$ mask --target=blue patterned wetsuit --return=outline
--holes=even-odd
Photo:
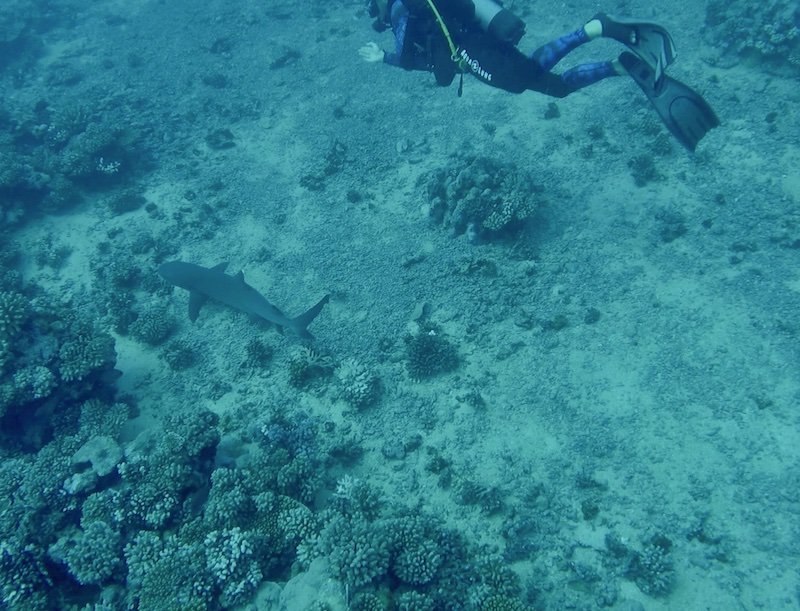
[[[558,75],[550,71],[569,53],[589,40],[583,28],[559,38],[539,48],[528,58],[516,48],[497,41],[483,31],[467,28],[454,27],[450,31],[458,46],[465,70],[490,85],[515,93],[532,90],[556,97],[564,97],[575,91],[617,74],[611,62],[581,64]],[[430,20],[425,30],[413,23],[423,21],[412,16],[402,0],[394,0],[389,7],[390,20],[395,39],[395,51],[383,54],[385,63],[411,70],[435,71],[439,84],[448,85],[455,74],[455,68],[438,26],[430,27]]]
[[[413,32],[409,32],[410,11],[401,0],[393,0],[389,6],[389,13],[390,21],[395,40],[395,48],[393,52],[384,53],[384,62],[390,65],[401,67],[411,70],[431,70],[432,67],[426,54],[415,48]]]
[[[610,61],[582,64],[574,67],[559,75],[551,75],[550,70],[568,54],[578,47],[590,41],[584,29],[580,28],[576,31],[565,35],[539,48],[531,55],[531,59],[539,71],[539,75],[549,74],[551,78],[555,76],[560,79],[564,86],[565,95],[609,77],[618,75]]]

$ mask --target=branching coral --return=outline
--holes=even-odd
[[[420,585],[426,584],[434,578],[441,563],[441,557],[437,542],[422,539],[413,546],[407,546],[398,553],[393,562],[393,571],[400,580],[407,584]]]
[[[433,325],[426,325],[416,333],[406,336],[406,361],[408,372],[413,379],[418,380],[432,377],[436,375],[454,370],[459,364],[458,352],[453,344],[448,340],[440,329]]]
[[[641,591],[651,596],[657,597],[667,595],[671,590],[674,584],[674,570],[672,561],[668,553],[668,549],[662,545],[652,542],[647,544],[641,552],[635,553],[631,556],[626,572],[626,576],[634,580]]]
[[[141,584],[132,593],[137,603],[136,607],[141,611],[201,611],[212,607],[214,595],[214,583],[206,568],[206,559],[200,546],[185,543],[172,536],[165,541],[156,555],[159,544],[149,537],[138,538],[135,545],[126,550],[129,565],[137,567],[136,578]]]
[[[21,547],[7,541],[1,541],[0,546],[0,594],[3,606],[13,611],[43,611],[53,607],[48,603],[47,592],[53,584],[47,571],[42,553],[36,546],[32,545]]]
[[[389,563],[389,543],[386,535],[379,523],[369,523],[362,519],[347,520],[337,516],[323,530],[319,539],[320,550],[328,557],[333,573],[351,587],[361,586],[382,575],[387,571]]]
[[[770,67],[782,70],[788,69],[796,74],[800,69],[800,11],[797,7],[797,3],[784,0],[769,0],[755,4],[742,0],[710,0],[706,10],[706,38],[717,49],[724,53],[737,55],[756,54],[765,60]]]
[[[378,378],[367,366],[353,358],[348,358],[343,360],[335,370],[335,374],[339,384],[341,395],[348,403],[357,409],[363,409],[375,403],[378,399],[380,392],[380,383]]]
[[[104,522],[96,521],[86,525],[84,529],[65,534],[50,549],[50,555],[55,559],[66,564],[70,572],[80,584],[100,584],[109,578],[120,563],[122,550],[120,534]]]
[[[168,417],[165,426],[166,432],[143,431],[126,449],[126,460],[120,463],[117,468],[123,480],[130,484],[128,501],[125,511],[132,525],[145,525],[151,528],[162,528],[171,520],[179,517],[179,509],[188,496],[206,483],[211,470],[214,452],[220,436],[216,429],[217,415],[207,411],[198,411],[193,413],[177,412]]]
[[[225,608],[241,605],[249,600],[262,578],[261,570],[254,556],[253,546],[247,534],[237,527],[220,531],[213,531],[207,535],[203,543],[206,555],[206,565],[213,578],[221,590],[220,604]]]
[[[129,325],[129,329],[132,336],[136,339],[151,346],[157,346],[163,343],[170,335],[173,331],[176,325],[176,321],[166,310],[159,308],[151,308],[141,313],[136,320]]]
[[[28,301],[21,293],[10,291],[0,292],[0,338],[10,339],[19,332],[28,314]]]
[[[21,401],[27,402],[45,398],[50,395],[57,385],[57,381],[55,375],[46,367],[40,365],[27,367],[16,372],[13,377],[13,384],[16,390],[16,398]]]
[[[12,345],[12,341],[19,332],[28,315],[28,301],[23,295],[17,292],[9,291],[0,292],[0,371],[11,356]]]
[[[95,370],[113,365],[116,360],[113,338],[106,333],[86,327],[78,327],[73,333],[59,348],[59,371],[62,381],[69,382],[82,380]]]
[[[391,562],[392,572],[404,583],[414,585],[422,585],[431,582],[435,577],[443,561],[443,550],[439,540],[441,533],[431,520],[418,516],[407,516],[390,520],[389,530],[392,534],[392,558]]]
[[[126,403],[118,402],[110,405],[95,399],[91,399],[81,404],[80,408],[79,423],[81,434],[86,438],[101,435],[114,436],[118,434],[121,428],[133,415],[134,410]]]
[[[226,525],[233,524],[243,524],[253,519],[256,509],[252,496],[247,489],[244,474],[239,470],[220,468],[214,471],[211,476],[211,489],[204,508],[204,517],[207,524],[214,528],[222,528]]]
[[[381,496],[378,490],[363,480],[346,475],[338,480],[331,502],[332,506],[344,516],[356,516],[371,520],[377,519],[383,504]]]
[[[297,388],[304,388],[308,386],[315,380],[327,377],[334,371],[335,363],[331,356],[323,354],[309,347],[301,346],[295,350],[289,360],[289,381],[291,385]]]
[[[113,337],[95,326],[92,320],[79,308],[53,301],[39,290],[35,299],[29,300],[20,290],[0,291],[0,415],[9,412],[20,417],[16,425],[9,425],[3,432],[12,433],[17,441],[23,438],[19,431],[12,431],[13,426],[23,426],[27,435],[25,442],[36,444],[75,425],[76,406],[85,396],[108,397],[113,389],[117,373],[112,370],[116,360]],[[38,418],[38,408],[43,405],[59,406],[55,413],[46,418]],[[31,287],[25,291],[34,293],[37,288]]]

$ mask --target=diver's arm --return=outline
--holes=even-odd
[[[391,17],[392,25],[392,29],[395,39],[395,48],[393,52],[384,52],[383,62],[393,66],[400,67],[403,62],[401,61],[404,55],[404,51],[408,52],[405,48],[405,43],[409,14],[405,6],[400,2],[395,2],[392,7],[392,13]]]
[[[391,12],[392,31],[395,39],[395,49],[390,52],[382,51],[376,43],[368,43],[359,50],[360,57],[370,63],[382,61],[387,64],[409,70],[415,70],[430,71],[430,67],[425,54],[419,52],[414,43],[408,39],[409,11],[402,2],[393,2]]]
[[[413,40],[414,36],[409,34],[410,14],[408,9],[404,3],[398,1],[391,4],[391,17],[392,29],[395,39],[395,48],[393,52],[385,52],[383,60],[386,64],[403,68],[407,70],[414,70],[431,71],[424,53],[420,52]]]

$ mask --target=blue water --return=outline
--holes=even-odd
[[[613,3],[602,10],[626,20],[659,24],[668,30],[678,51],[666,74],[704,98],[721,125],[704,124],[691,153],[677,131],[699,115],[678,99],[673,123],[664,122],[637,82],[621,73],[561,98],[527,73],[532,51],[580,28],[599,10],[595,4],[506,3],[528,25],[517,54],[442,0],[437,3],[454,44],[477,62],[460,81],[441,30],[422,2],[405,32],[419,41],[414,71],[380,61],[397,48],[391,28],[378,32],[362,3],[39,2],[7,0],[0,9],[0,486],[0,609],[560,610],[565,609],[799,609],[798,454],[800,239],[796,87],[800,63],[796,6],[786,2],[681,4]],[[624,45],[607,37],[581,44],[553,68],[554,75],[586,63],[607,72]],[[158,267],[171,260],[194,263],[196,276],[161,278]],[[542,91],[508,93],[509,82]]]

